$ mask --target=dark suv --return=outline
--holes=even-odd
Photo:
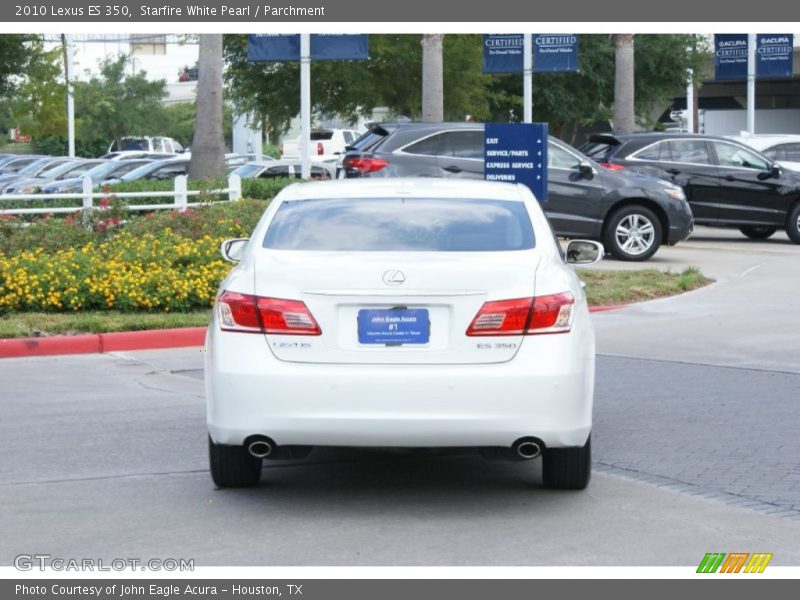
[[[653,256],[661,244],[674,244],[688,237],[693,227],[691,212],[680,187],[655,178],[614,172],[603,168],[564,142],[550,137],[548,148],[548,197],[542,206],[556,234],[563,237],[599,239],[611,254],[622,260],[641,261]],[[474,123],[405,123],[376,123],[348,148],[339,165],[338,177],[406,177],[410,176],[453,177],[482,179],[484,167],[484,142],[483,125]]]
[[[683,187],[697,224],[737,228],[751,239],[768,239],[778,228],[785,229],[793,243],[800,243],[800,176],[782,169],[758,151],[732,140],[713,136],[686,134],[649,133],[624,135],[595,134],[581,147],[584,152],[605,166],[655,176]]]

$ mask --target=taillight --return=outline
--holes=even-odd
[[[466,336],[498,336],[543,334],[568,332],[571,328],[574,299],[571,293],[566,292],[558,294],[529,298],[487,302],[482,306],[466,332]]]
[[[349,157],[344,160],[343,165],[345,169],[354,169],[363,174],[379,171],[387,166],[390,163],[386,160],[378,158],[364,157]]]
[[[527,324],[529,320],[533,298],[520,298],[520,299],[486,302],[479,311],[467,330],[467,336],[521,335],[525,333]]]
[[[624,170],[624,166],[618,164],[606,162],[600,162],[599,165],[604,168],[609,170],[616,171],[620,171]]]
[[[557,294],[535,297],[533,309],[528,327],[528,334],[559,333],[568,332],[571,328],[574,303],[574,298],[571,293],[566,292]]]
[[[317,155],[321,155],[320,156],[324,154],[324,149],[323,144],[322,142],[318,142],[317,145]]]
[[[217,300],[217,307],[221,330],[231,331],[288,335],[321,335],[321,329],[303,301],[263,297],[224,291]]]

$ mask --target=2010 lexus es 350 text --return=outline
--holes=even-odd
[[[205,370],[211,475],[218,486],[253,485],[259,481],[263,459],[300,456],[314,446],[478,448],[486,455],[521,460],[542,456],[544,485],[555,488],[583,489],[589,481],[595,353],[594,335],[581,282],[569,263],[592,263],[603,254],[597,242],[574,240],[563,254],[536,199],[525,186],[490,182],[422,179],[389,179],[305,183],[286,187],[271,203],[248,240],[226,240],[222,255],[238,264],[221,285],[208,332]]]

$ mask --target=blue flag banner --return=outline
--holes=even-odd
[[[539,202],[543,203],[547,201],[548,123],[502,124],[486,123],[484,130],[484,180],[526,184],[529,187]]]
[[[311,60],[364,60],[369,58],[368,43],[368,35],[364,34],[353,35],[327,34],[311,34]],[[264,34],[252,35],[248,36],[248,61],[255,62],[270,61],[274,62],[289,61],[296,61],[300,59],[300,35]]]
[[[484,34],[483,39],[483,73],[521,73],[523,69],[523,54],[524,38],[523,34]]]
[[[533,71],[538,72],[574,72],[578,70],[578,36],[574,34],[536,34],[533,39]]]
[[[748,40],[747,34],[718,34],[714,35],[715,43],[715,80],[746,79],[747,75],[747,62]]]
[[[756,34],[756,72],[758,78],[786,78],[792,76],[793,68],[793,34]]]

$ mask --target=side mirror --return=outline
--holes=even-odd
[[[764,180],[772,178],[776,179],[780,178],[781,172],[780,168],[777,164],[772,164],[769,171],[761,171],[757,176],[758,179],[763,181]]]
[[[604,257],[604,250],[603,245],[598,242],[589,240],[572,240],[567,244],[566,255],[567,263],[574,264],[587,265],[599,262]]]
[[[223,258],[228,261],[234,263],[240,262],[249,241],[249,238],[234,238],[225,240],[221,243],[220,252]]]
[[[592,179],[595,173],[593,167],[588,162],[582,162],[578,165],[578,169],[581,176],[586,179]]]

